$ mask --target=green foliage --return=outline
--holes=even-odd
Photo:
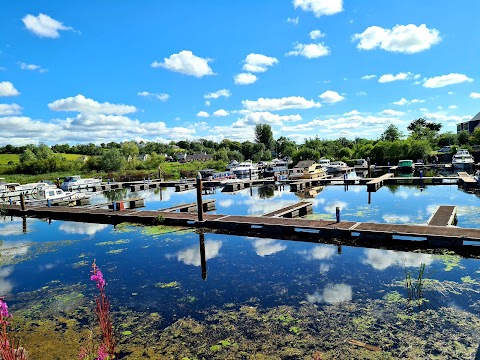
[[[270,125],[266,124],[257,124],[255,128],[255,140],[256,142],[264,145],[265,149],[269,150],[273,148],[274,142],[272,130]]]
[[[389,141],[394,142],[392,141],[400,140],[403,136],[403,135],[398,128],[394,124],[390,124],[387,128],[383,133],[380,138],[383,141]]]
[[[469,135],[468,131],[464,131],[466,130],[462,131],[458,134],[458,143],[461,147],[469,142]]]
[[[292,159],[294,163],[297,163],[302,160],[311,160],[318,161],[316,160],[320,158],[320,152],[316,150],[309,148],[304,147],[294,153]]]

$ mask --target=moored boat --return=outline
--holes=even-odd
[[[101,185],[102,180],[99,178],[87,178],[83,179],[80,175],[74,175],[72,176],[68,176],[66,177],[61,185],[61,189],[66,190],[64,191],[69,191],[77,189],[85,189],[91,187],[98,186],[96,185]]]
[[[259,169],[258,171],[258,169],[257,164],[253,164],[252,160],[248,160],[238,164],[238,166],[233,169],[233,173],[238,177],[243,177],[250,176],[250,174],[253,176],[258,176]]]
[[[452,156],[452,166],[454,169],[467,170],[472,169],[474,162],[474,160],[472,156],[467,149],[458,149],[456,154]]]
[[[330,165],[326,168],[327,173],[334,174],[340,172],[342,172],[343,169],[348,168],[347,164],[345,162],[341,161],[333,161],[335,162],[330,162]]]
[[[300,162],[289,172],[289,178],[294,180],[297,179],[315,179],[327,176],[326,175],[326,170],[319,164],[312,160],[305,160]]]
[[[399,160],[398,167],[398,171],[402,173],[411,173],[414,171],[415,165],[413,161],[414,160],[404,159],[403,160]]]

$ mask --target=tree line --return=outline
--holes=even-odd
[[[453,152],[457,146],[470,148],[475,145],[480,145],[480,129],[476,129],[472,135],[465,131],[458,134],[450,132],[439,133],[443,125],[420,118],[411,122],[407,128],[409,134],[404,134],[393,124],[389,125],[377,140],[358,138],[352,140],[342,137],[334,140],[322,139],[318,136],[306,139],[301,145],[285,136],[274,139],[271,126],[267,124],[258,124],[255,129],[255,139],[242,142],[225,139],[220,142],[205,139],[173,141],[169,143],[125,141],[96,144],[59,144],[48,146],[44,144],[19,146],[7,145],[0,148],[0,153],[19,154],[20,163],[7,165],[0,171],[8,173],[38,174],[65,171],[95,171],[110,172],[126,170],[144,170],[155,169],[163,162],[176,159],[181,154],[210,154],[216,162],[216,166],[220,167],[233,160],[241,161],[248,159],[255,161],[268,161],[275,157],[289,157],[295,163],[301,160],[316,160],[323,157],[348,162],[354,159],[370,158],[371,162],[379,165],[398,162],[398,160],[406,158],[416,160],[431,161],[437,155],[432,151],[450,144]],[[67,161],[63,154],[74,154],[85,155],[84,161]],[[149,154],[145,162],[138,159],[139,154]]]

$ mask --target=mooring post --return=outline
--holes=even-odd
[[[370,163],[370,159],[371,158],[367,157],[367,167],[368,173],[367,171],[368,177],[369,178],[371,178],[371,174]]]
[[[27,220],[26,216],[22,216],[22,229],[23,233],[25,233],[26,235],[27,231]]]
[[[158,178],[161,183],[161,168],[159,164],[158,169]]]
[[[249,169],[249,180],[252,180],[252,169]]]
[[[202,191],[202,177],[199,171],[197,174],[196,180],[197,194],[197,204],[198,220],[199,222],[203,222],[203,210]]]
[[[205,248],[205,244],[204,233],[202,232],[199,233],[200,247],[201,265],[202,275],[202,279],[205,280],[206,280],[207,276],[206,257]]]
[[[51,207],[51,199],[47,199],[47,207]]]
[[[336,222],[339,223],[340,221],[340,207],[337,206],[336,209]]]
[[[21,210],[24,211],[25,211],[25,197],[23,193],[20,194]]]
[[[9,199],[9,204],[12,205],[12,201],[13,203],[11,196]]]

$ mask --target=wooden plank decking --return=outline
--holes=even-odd
[[[427,223],[428,225],[439,226],[444,226],[455,225],[456,221],[456,217],[457,207],[455,206],[439,206],[439,208],[434,212],[430,218]]]
[[[394,174],[392,173],[388,173],[376,178],[375,178],[367,182],[367,191],[371,192],[375,192],[380,188],[383,186],[385,180],[386,180],[394,176]]]
[[[166,212],[174,212],[178,211],[183,212],[196,212],[197,210],[197,204],[198,203],[194,202],[192,203],[182,204],[175,206],[167,208],[161,209],[159,209],[159,211]],[[206,211],[211,211],[215,209],[216,200],[214,199],[209,199],[207,200],[203,200],[203,210]]]
[[[282,217],[291,218],[296,217],[303,216],[313,211],[313,203],[304,201],[284,207],[261,216],[266,217]]]

